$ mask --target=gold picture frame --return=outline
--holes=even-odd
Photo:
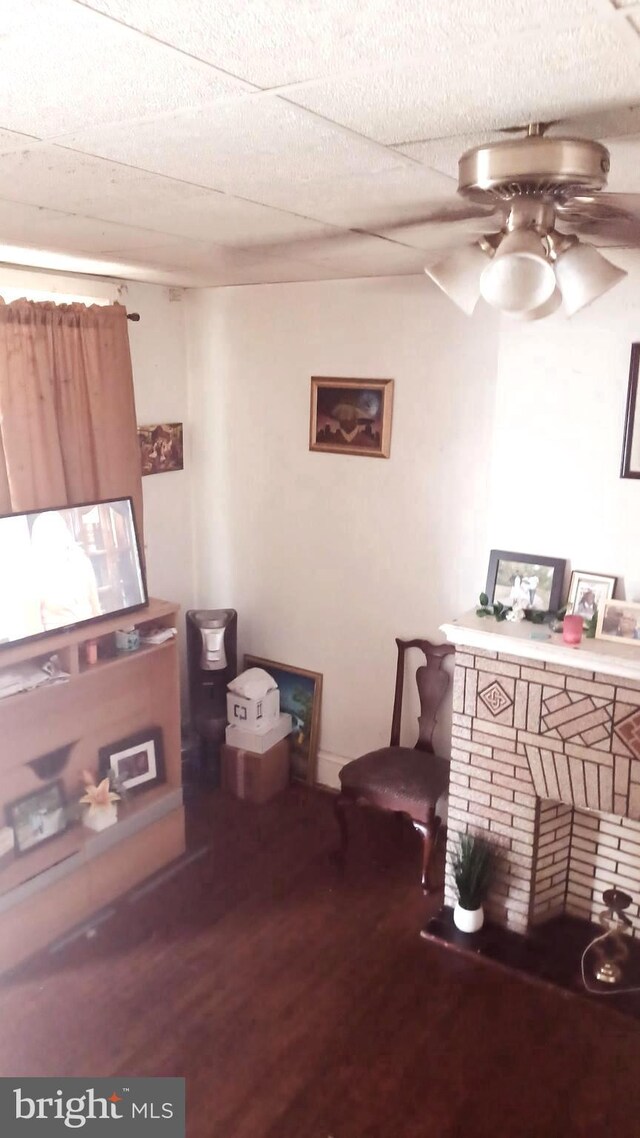
[[[628,643],[633,647],[640,648],[640,603],[611,599],[605,601],[598,612],[598,619],[596,633],[596,638],[617,643]]]
[[[313,785],[316,780],[319,727],[323,675],[319,673],[291,666],[249,654],[244,655],[244,668],[258,667],[263,669],[276,681],[280,694],[280,711],[292,714],[293,728],[290,736],[292,777]]]
[[[315,451],[388,458],[390,451],[393,393],[394,381],[390,379],[352,379],[333,377],[311,377],[310,434],[309,449]]]

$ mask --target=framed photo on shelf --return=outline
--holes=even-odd
[[[567,607],[572,614],[582,616],[585,626],[591,621],[596,612],[602,608],[605,601],[613,597],[617,580],[614,576],[604,575],[583,571],[574,570],[571,575],[571,579]]]
[[[64,832],[68,825],[64,787],[61,779],[5,805],[8,825],[14,829],[14,849],[17,854],[22,854]]]
[[[598,611],[598,619],[596,633],[597,638],[618,643],[625,641],[640,648],[640,604],[617,600],[605,600],[602,606]]]
[[[527,610],[543,613],[556,611],[560,608],[566,560],[502,550],[491,550],[488,570],[486,590],[490,605],[499,602],[506,606],[518,605]]]
[[[317,755],[322,685],[322,674],[294,667],[251,655],[244,655],[244,668],[257,667],[262,668],[276,681],[280,694],[280,710],[292,716],[293,728],[290,737],[292,777],[313,784],[316,778]]]
[[[393,386],[393,379],[347,379],[324,377],[311,377],[310,435],[309,450],[388,458],[390,450]]]
[[[147,789],[166,781],[162,728],[153,727],[124,738],[99,750],[99,774],[102,779],[112,771],[114,777],[125,792],[136,792]]]
[[[628,384],[620,478],[640,479],[640,406],[638,402],[638,384],[640,364],[640,342],[635,342],[631,346],[630,366]]]

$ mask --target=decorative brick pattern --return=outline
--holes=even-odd
[[[635,708],[629,713],[624,705],[620,705],[620,710],[627,712],[622,718],[616,718],[615,733],[618,739],[625,745],[627,752],[636,759],[640,759],[640,708]]]
[[[498,680],[494,680],[493,682],[479,692],[479,698],[492,717],[496,718],[512,706],[513,701]]]
[[[461,832],[486,833],[499,851],[496,879],[485,908],[492,918],[519,931],[563,911],[597,916],[603,890],[615,882],[635,895],[634,928],[640,933],[640,685],[574,669],[471,650],[456,652],[445,901],[453,905],[456,899],[451,874],[451,855]]]

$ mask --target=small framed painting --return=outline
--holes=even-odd
[[[529,611],[544,613],[557,611],[560,607],[566,560],[500,550],[491,550],[486,589],[490,605],[499,602],[508,607],[516,606]]]
[[[292,777],[313,784],[316,778],[317,755],[322,685],[322,674],[297,668],[251,655],[244,655],[244,668],[257,667],[264,669],[273,679],[278,687],[280,695],[280,710],[291,715],[293,726],[290,738]]]
[[[7,804],[6,809],[7,824],[14,830],[14,849],[17,854],[23,854],[40,844],[64,832],[68,824],[64,789],[62,780],[57,780],[46,786]]]
[[[572,614],[582,616],[585,626],[591,621],[596,613],[602,608],[605,601],[613,597],[617,578],[612,576],[574,570],[571,575],[571,579],[567,606]]]
[[[640,648],[640,604],[630,602],[614,600],[606,600],[598,612],[598,620],[596,632],[596,638],[618,642],[625,641]]]
[[[640,365],[640,342],[634,342],[631,347],[631,352],[623,442],[620,478],[640,479],[640,406],[638,402],[638,384]]]
[[[346,379],[323,377],[311,377],[310,437],[309,450],[388,458],[390,451],[393,379]]]
[[[165,423],[148,426],[138,426],[138,434],[141,463],[141,472],[143,476],[168,472],[183,470],[183,423]]]
[[[136,792],[147,789],[165,781],[165,769],[162,728],[153,727],[129,736],[99,750],[99,771],[101,779],[112,772],[117,784],[126,792]]]

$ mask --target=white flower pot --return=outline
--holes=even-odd
[[[107,806],[101,806],[85,810],[82,819],[83,824],[94,831],[99,832],[109,827],[117,822],[117,805],[114,801]]]
[[[454,907],[453,916],[454,923],[459,930],[465,933],[472,933],[476,932],[483,926],[484,920],[484,912],[482,906],[473,910],[465,909],[458,903]]]

